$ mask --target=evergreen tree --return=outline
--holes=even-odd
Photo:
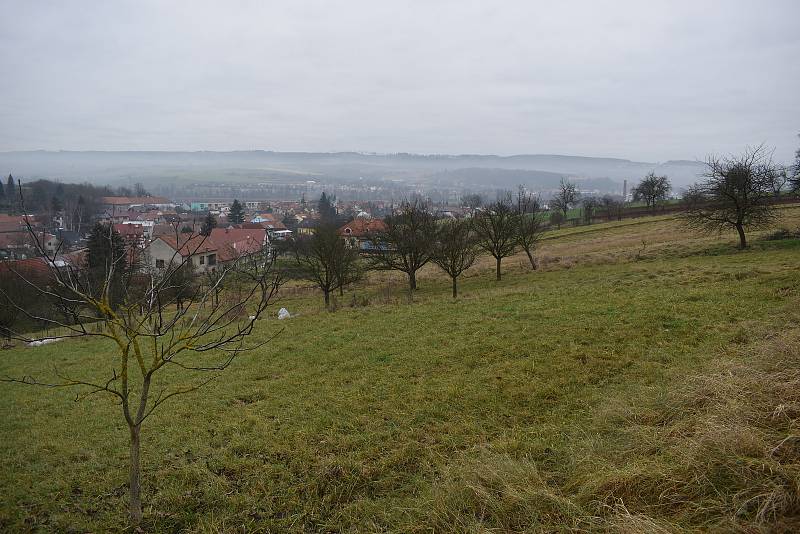
[[[245,219],[245,215],[244,210],[240,202],[236,198],[232,204],[231,209],[228,216],[228,219],[231,224],[240,224],[244,223]]]
[[[13,177],[10,173],[7,180],[6,189],[7,204],[10,213],[13,213],[15,207],[17,203],[16,200],[16,191],[15,182]]]
[[[209,236],[213,229],[217,227],[217,221],[213,214],[208,213],[203,222],[201,227],[200,234],[204,236]]]
[[[0,207],[5,206],[6,204],[5,186],[1,181],[0,183]]]
[[[324,192],[323,192],[318,203],[318,210],[320,214],[320,218],[323,224],[334,223],[337,216],[335,205],[335,196],[329,196]]]
[[[108,299],[112,308],[116,308],[124,298],[128,275],[132,272],[126,254],[126,248],[121,235],[110,226],[99,222],[91,230],[87,243],[87,263],[88,273],[91,280],[90,286],[94,292],[94,298],[101,298],[104,290],[108,290]]]

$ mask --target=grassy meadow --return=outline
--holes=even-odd
[[[766,532],[800,530],[800,239],[767,240],[768,231],[751,234],[751,248],[739,252],[733,235],[698,236],[685,231],[673,217],[654,217],[560,230],[547,235],[540,249],[541,269],[531,272],[524,254],[504,261],[504,280],[494,282],[492,258],[482,259],[462,281],[460,298],[451,300],[449,281],[427,266],[411,304],[399,276],[382,273],[343,295],[335,312],[324,311],[320,294],[283,296],[253,335],[259,340],[276,337],[263,348],[245,355],[205,388],[164,405],[142,426],[145,532],[675,532],[696,530]],[[112,532],[126,529],[127,428],[111,398],[96,396],[74,403],[75,391],[0,383],[0,532]],[[52,378],[54,366],[74,376],[101,380],[115,351],[103,341],[81,339],[32,348],[20,346],[0,352],[0,375]],[[779,227],[800,228],[800,207],[783,208]],[[281,305],[297,316],[283,322],[274,318]]]

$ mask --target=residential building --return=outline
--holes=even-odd
[[[369,250],[373,248],[372,243],[369,238],[370,234],[386,230],[385,223],[380,219],[357,218],[339,228],[338,233],[348,244],[349,246],[357,248],[360,250]]]

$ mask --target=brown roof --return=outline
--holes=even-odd
[[[114,224],[114,230],[118,232],[121,236],[125,237],[130,236],[138,237],[143,236],[144,232],[142,225],[136,224]]]
[[[374,219],[358,218],[342,226],[339,230],[339,235],[353,237],[364,237],[370,233],[375,232],[384,231],[386,227],[382,219]]]
[[[26,230],[25,216],[23,216],[0,214],[0,232],[5,232],[22,231]],[[30,224],[34,227],[38,224],[34,216],[29,217]]]
[[[18,260],[0,261],[0,273],[9,273],[14,272],[26,278],[33,277],[47,277],[51,275],[51,270],[53,266],[61,268],[70,267],[78,269],[82,268],[86,262],[87,249],[82,249],[77,251],[57,256],[53,265],[49,265],[49,261],[42,257],[30,258],[22,260]]]
[[[266,240],[266,233],[264,229],[237,228],[214,228],[208,237],[195,235],[189,239],[180,237],[176,240],[175,236],[162,235],[157,237],[177,251],[180,242],[180,254],[185,257],[196,254],[213,252],[217,253],[219,261],[227,261],[262,250]]]
[[[200,253],[213,252],[217,250],[217,246],[207,237],[199,235],[193,235],[189,238],[179,235],[176,239],[176,235],[162,235],[157,238],[163,241],[173,249],[179,252],[184,257]]]
[[[266,233],[264,229],[237,228],[214,228],[209,237],[217,247],[219,261],[228,261],[246,255],[258,252],[262,249],[266,241]]]

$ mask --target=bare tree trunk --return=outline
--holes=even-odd
[[[747,243],[745,234],[743,226],[741,223],[737,223],[736,228],[738,232],[740,240],[740,249],[744,249],[747,247]]]
[[[501,280],[501,258],[497,256],[496,261],[496,280],[499,281]]]
[[[325,308],[329,308],[330,302],[330,294],[329,290],[325,289],[323,289],[324,297]]]
[[[413,271],[408,273],[409,279],[409,287],[411,291],[413,291],[417,289],[416,277],[416,273],[417,272]]]
[[[452,296],[454,299],[457,298],[457,277],[453,276],[455,277],[452,277]]]
[[[138,526],[142,521],[141,484],[140,476],[141,472],[140,467],[140,425],[130,426],[130,462],[129,485],[129,517],[131,525]]]
[[[340,297],[343,297],[343,287],[341,284],[339,287],[339,293]]]
[[[532,270],[536,270],[538,268],[537,267],[534,256],[533,255],[529,249],[525,249],[526,254],[530,262]]]

